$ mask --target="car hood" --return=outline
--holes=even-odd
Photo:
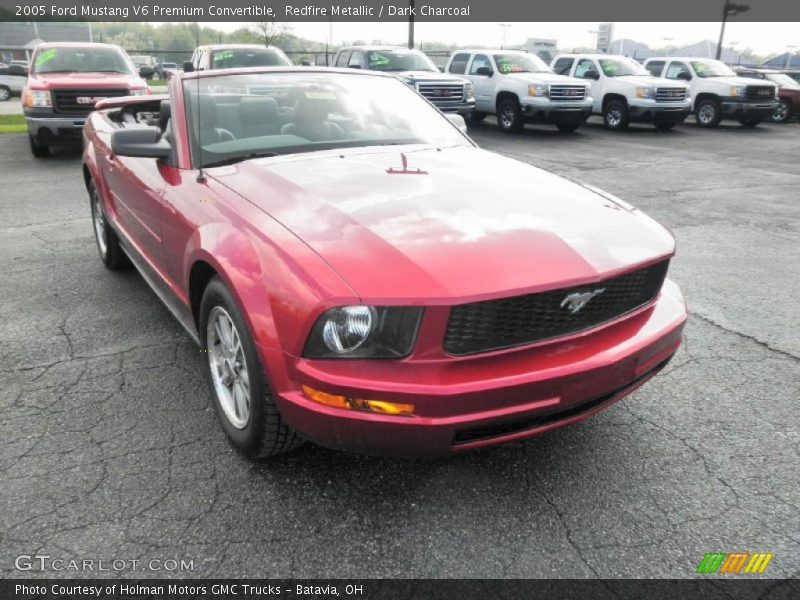
[[[768,81],[749,78],[745,78],[736,76],[725,76],[723,77],[714,77],[706,78],[705,80],[719,83],[730,86],[771,86],[778,87],[773,83]]]
[[[464,78],[459,77],[440,72],[424,71],[405,71],[396,74],[400,78],[414,82],[425,81],[423,82],[433,81],[456,82],[466,82]]]
[[[210,168],[207,173],[282,223],[328,262],[363,298],[374,302],[412,300],[444,303],[455,298],[465,301],[512,293],[521,293],[585,282],[673,253],[674,241],[668,230],[626,204],[526,164],[472,147],[436,148],[415,146],[402,149],[369,148],[252,160],[229,167]]]
[[[89,88],[96,87],[100,88],[107,87],[145,87],[147,83],[138,76],[110,73],[44,73],[29,76],[29,84],[51,87],[80,87]]]
[[[523,84],[536,83],[562,84],[571,85],[581,85],[588,86],[591,82],[585,80],[557,74],[553,73],[513,73],[502,75],[501,81],[507,81],[518,82]]]
[[[656,77],[648,75],[635,75],[631,76],[623,76],[609,78],[614,81],[622,81],[641,86],[652,86],[664,88],[672,88],[687,89],[689,86],[685,82]]]

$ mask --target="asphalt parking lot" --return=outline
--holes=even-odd
[[[664,134],[644,125],[614,134],[593,123],[569,136],[538,126],[515,136],[502,135],[488,120],[473,129],[474,139],[484,147],[606,189],[648,212],[675,232],[679,247],[670,274],[683,288],[691,313],[684,345],[666,371],[628,399],[587,422],[520,443],[448,459],[414,462],[354,456],[312,446],[268,462],[252,463],[239,457],[226,441],[210,405],[202,355],[136,272],[110,273],[97,259],[78,153],[61,152],[46,160],[31,159],[24,135],[0,135],[0,357],[0,577],[42,575],[14,570],[15,556],[39,553],[63,559],[191,559],[194,569],[179,575],[198,577],[691,577],[706,551],[774,553],[765,577],[800,576],[799,422],[800,374],[800,125],[766,125],[750,131],[731,124],[710,132],[688,124]],[[125,570],[114,575],[141,576],[141,571]],[[81,575],[63,570],[49,576]]]

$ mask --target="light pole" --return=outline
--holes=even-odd
[[[716,51],[716,59],[719,60],[721,56],[723,42],[726,24],[728,17],[749,11],[750,6],[746,4],[740,4],[734,3],[729,0],[725,0],[723,8],[722,20],[719,40]]]
[[[502,28],[502,36],[501,49],[504,49],[505,47],[507,36],[508,29],[511,27],[511,23],[501,23],[497,24]]]
[[[671,42],[675,39],[671,37],[664,37],[663,40],[665,44],[665,49],[667,52],[667,56],[671,56]]]
[[[415,44],[414,37],[414,16],[415,0],[409,0],[409,9],[410,7],[409,16],[408,43],[408,48],[413,49]]]

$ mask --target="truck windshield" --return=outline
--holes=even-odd
[[[442,147],[461,145],[469,146],[470,142],[436,109],[399,79],[374,75],[328,72],[270,72],[251,74],[228,74],[184,79],[183,83],[193,164],[208,167],[230,164],[262,156],[303,153],[344,148],[375,146],[431,145]]]
[[[228,48],[214,51],[212,55],[212,69],[240,68],[266,66],[292,66],[291,61],[278,49],[266,48]]]
[[[33,59],[31,71],[36,74],[63,72],[92,73],[116,73],[130,75],[134,74],[132,63],[121,50],[116,48],[68,47],[52,47],[38,51]]]
[[[633,76],[651,76],[650,72],[637,62],[631,59],[621,57],[619,58],[603,58],[599,59],[600,66],[605,76],[610,77]]]
[[[372,70],[388,72],[417,71],[431,71],[438,72],[438,69],[428,56],[423,53],[418,51],[389,50],[367,51],[368,69]]]
[[[737,76],[735,72],[723,63],[715,60],[704,60],[702,61],[691,61],[691,64],[697,76],[701,78],[720,77],[732,77]]]
[[[501,74],[522,73],[548,73],[552,71],[538,56],[526,54],[495,54],[494,57],[498,70]]]

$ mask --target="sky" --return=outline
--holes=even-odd
[[[597,29],[598,23],[584,22],[554,23],[510,23],[506,29],[498,23],[416,23],[415,34],[416,42],[436,41],[456,45],[473,44],[501,46],[505,30],[506,45],[519,45],[531,37],[557,39],[561,49],[584,46],[593,48],[596,37],[592,31]],[[740,50],[752,48],[755,53],[763,55],[784,53],[791,46],[795,46],[794,51],[800,51],[800,23],[751,23],[730,21],[727,26],[724,44]],[[693,23],[645,23],[619,22],[614,24],[614,39],[627,38],[645,43],[652,47],[680,46],[707,39],[718,40],[720,24],[711,22]],[[333,45],[359,40],[370,42],[379,39],[384,42],[403,44],[407,38],[407,23],[290,23],[291,30],[295,35],[324,42],[332,28]],[[229,32],[244,23],[215,23],[211,25]]]

